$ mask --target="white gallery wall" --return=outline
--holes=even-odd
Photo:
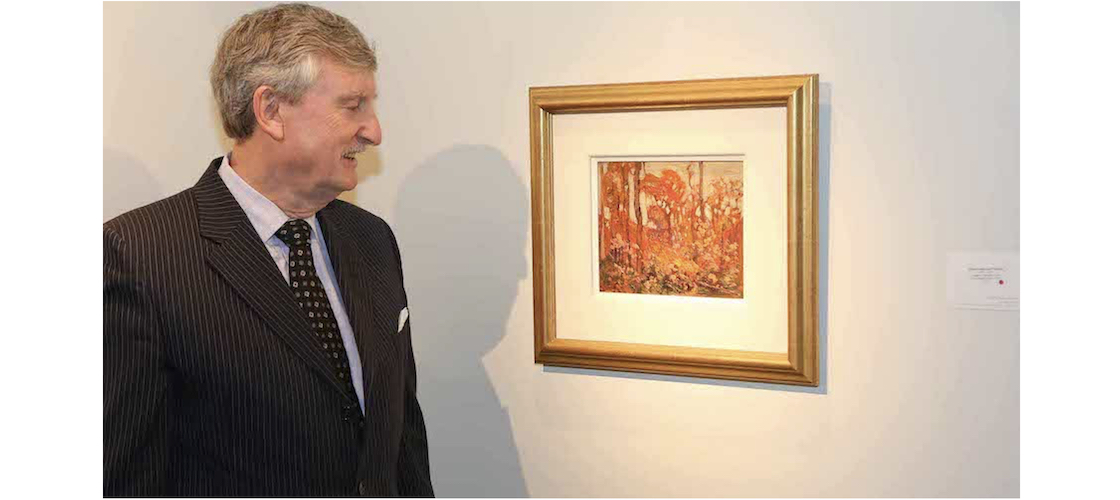
[[[344,198],[384,217],[395,228],[402,247],[419,373],[419,395],[428,423],[433,481],[438,496],[1017,496],[1019,492],[1019,313],[950,308],[945,284],[946,258],[955,251],[1019,252],[1019,4],[517,3],[341,3],[324,5],[348,17],[377,44],[383,145],[361,157],[362,183]],[[820,74],[822,385],[812,388],[535,366],[534,362],[527,91],[530,86],[652,81],[807,73]],[[228,149],[210,97],[207,72],[219,34],[238,16],[264,4],[220,3],[106,3],[104,7],[104,219],[192,186],[210,160]]]

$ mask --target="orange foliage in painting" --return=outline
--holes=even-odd
[[[741,162],[736,176],[708,172],[705,180],[705,162],[670,165],[664,162],[600,162],[598,166],[599,184],[599,265],[600,291],[609,292],[735,298],[743,298],[742,199],[743,195]]]

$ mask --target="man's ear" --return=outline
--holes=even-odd
[[[256,120],[257,127],[278,142],[284,139],[284,126],[280,111],[281,100],[272,87],[263,85],[256,89],[253,95],[252,107]]]

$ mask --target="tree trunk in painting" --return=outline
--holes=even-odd
[[[670,244],[671,243],[675,242],[675,234],[673,231],[673,213],[674,209],[672,206],[668,206],[666,211],[668,215],[666,218]]]
[[[628,267],[632,267],[631,255],[629,251],[630,249],[631,235],[629,222],[631,209],[630,202],[630,177],[627,172],[628,168],[628,164],[624,163],[619,173],[620,181],[623,187],[621,198],[625,204],[625,214],[621,219],[624,229],[625,240],[624,241],[624,247],[622,248],[623,256],[622,260]]]
[[[699,235],[698,227],[701,227],[704,220],[704,210],[705,212],[703,193],[703,162],[699,162],[698,167],[697,200],[694,204],[692,212],[693,219],[692,224],[692,232],[693,236],[692,245],[692,257],[694,260],[698,259],[701,253],[702,239],[703,237]],[[691,180],[691,164],[690,166],[690,182]]]
[[[694,203],[690,206],[685,207],[685,211],[688,211],[689,215],[689,244],[694,247],[697,243],[697,228],[696,205]],[[684,191],[687,192],[692,188],[692,164],[689,164],[689,178],[684,184]],[[693,253],[692,259],[696,258]]]
[[[724,215],[723,207],[713,207],[712,211],[711,226],[717,234],[720,249],[726,249],[725,237],[724,235],[725,231],[723,227]],[[722,251],[720,257],[717,261],[716,267],[721,273],[725,270],[723,262],[724,261]]]
[[[644,226],[641,202],[641,178],[644,167],[644,162],[639,162],[634,169],[634,181],[635,187],[634,191],[635,203],[635,211],[638,235],[637,240],[639,249],[637,253],[637,269],[640,276],[644,270],[643,262],[643,254],[645,250],[644,241]]]
[[[702,223],[706,219],[705,215],[704,192],[704,163],[702,160],[699,164],[699,193],[700,215]]]
[[[622,235],[626,234],[625,228],[618,228],[618,224],[625,224],[626,216],[623,212],[623,183],[623,177],[617,174],[616,178],[615,191],[615,219],[611,222],[614,222],[616,234]]]

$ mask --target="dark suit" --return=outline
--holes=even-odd
[[[104,495],[109,496],[327,496],[332,495],[431,496],[425,426],[415,394],[415,371],[410,334],[411,319],[398,334],[399,313],[407,305],[398,245],[385,221],[350,204],[335,199],[317,214],[360,354],[367,411],[363,419],[348,381],[338,381],[312,336],[310,324],[252,225],[217,173],[220,158],[214,160],[194,187],[104,223]]]

